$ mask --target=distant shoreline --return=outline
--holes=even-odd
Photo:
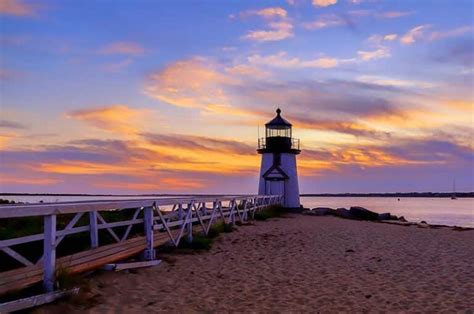
[[[300,197],[376,197],[399,198],[450,198],[454,195],[458,198],[474,198],[474,192],[459,192],[455,193],[441,192],[408,192],[406,193],[348,193],[326,194],[301,194]]]
[[[406,198],[449,198],[453,196],[453,192],[404,192],[402,193],[320,193],[316,194],[308,193],[300,194],[301,197],[376,197],[399,198],[401,197]],[[47,193],[0,193],[0,197],[3,196],[57,196],[76,197],[87,196],[110,197],[164,197],[162,196],[170,197],[177,196],[175,197],[188,196],[218,196],[231,195],[229,194],[155,194],[75,194],[67,193],[69,194]],[[457,198],[474,198],[474,192],[458,192],[454,193]],[[234,195],[246,195],[244,194],[231,194]]]

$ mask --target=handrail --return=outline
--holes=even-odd
[[[166,231],[172,243],[177,246],[182,236],[186,235],[188,241],[192,241],[193,229],[193,223],[202,225],[203,233],[207,235],[213,222],[219,218],[230,224],[235,223],[237,217],[242,222],[255,215],[257,211],[270,205],[283,203],[283,195],[243,195],[231,196],[219,196],[168,198],[154,198],[127,200],[98,200],[52,203],[5,205],[0,206],[0,219],[22,217],[34,217],[43,216],[44,233],[23,236],[4,240],[0,240],[0,250],[27,267],[42,263],[43,273],[43,285],[47,291],[52,291],[55,285],[56,253],[56,248],[66,236],[84,232],[90,232],[90,249],[97,248],[100,244],[98,230],[105,229],[114,238],[118,245],[129,238],[132,225],[143,224],[146,244],[144,255],[145,259],[155,259],[153,230]],[[36,261],[29,260],[14,250],[12,246],[33,242],[43,240],[43,255]],[[106,222],[99,212],[113,210],[119,212],[125,209],[134,209],[133,217],[125,217],[123,221]],[[75,214],[62,230],[57,230],[56,217],[62,214]],[[76,226],[77,222],[83,217],[84,213],[88,213],[89,219],[88,225]],[[112,229],[117,227],[126,227],[126,231],[119,237],[117,232]],[[177,237],[170,230],[180,231]],[[173,206],[166,211],[164,206]],[[0,272],[0,278],[4,272]]]
[[[0,218],[15,218],[22,217],[41,216],[55,214],[66,214],[84,212],[107,210],[116,210],[143,207],[148,207],[154,204],[160,206],[173,205],[177,203],[183,203],[192,201],[199,202],[211,202],[217,200],[224,201],[228,201],[233,199],[240,200],[256,196],[254,195],[242,195],[236,196],[228,195],[230,196],[206,197],[192,197],[170,198],[149,198],[139,199],[117,200],[97,200],[77,201],[65,202],[43,203],[24,204],[4,205],[0,205]]]

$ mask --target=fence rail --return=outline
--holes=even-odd
[[[152,261],[155,257],[155,247],[166,242],[170,242],[177,247],[184,235],[187,241],[192,241],[193,231],[193,224],[201,227],[203,234],[207,235],[212,225],[218,219],[222,219],[226,223],[234,224],[238,220],[242,222],[254,216],[255,212],[262,208],[275,204],[282,204],[282,195],[249,195],[245,196],[198,197],[121,200],[104,200],[37,204],[21,204],[0,206],[0,220],[6,218],[34,217],[43,216],[43,233],[34,234],[0,241],[0,250],[11,258],[25,266],[12,271],[0,272],[0,294],[13,289],[22,288],[37,282],[28,274],[35,273],[36,278],[40,278],[37,273],[42,272],[43,285],[46,291],[51,291],[55,289],[56,257],[56,249],[65,237],[75,234],[88,232],[90,236],[90,254],[96,254],[100,245],[99,230],[105,230],[114,239],[113,250],[119,250],[133,242],[134,250],[128,250],[130,254],[144,245],[143,258]],[[15,251],[15,246],[37,241],[43,241],[43,254],[38,260],[33,261]],[[122,221],[107,222],[101,213],[112,211],[118,213],[126,209],[134,213]],[[143,242],[137,247],[137,238],[130,239],[132,227],[136,225],[143,225]],[[57,231],[57,216],[67,214],[72,216],[63,229]],[[80,226],[75,225],[86,216],[88,216],[88,224]],[[26,278],[30,279],[22,282],[15,282],[15,278]],[[77,269],[82,269],[75,264],[70,262]],[[122,227],[121,232],[116,231],[118,227]],[[80,256],[84,260],[85,252]],[[161,242],[155,243],[159,237]],[[121,251],[122,259],[125,253]]]

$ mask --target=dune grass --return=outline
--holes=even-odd
[[[284,208],[279,205],[271,205],[255,213],[254,220],[264,221],[268,219],[284,216],[285,212]]]

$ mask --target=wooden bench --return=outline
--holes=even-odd
[[[96,248],[66,256],[57,259],[57,269],[62,269],[70,274],[74,274],[96,269],[106,264],[118,261],[135,255],[146,249],[146,240],[144,236],[136,237],[122,242],[101,246]],[[0,295],[5,293],[19,290],[43,281],[43,266],[41,262],[37,264],[0,273]],[[154,247],[166,244],[170,239],[166,232],[154,234]]]

